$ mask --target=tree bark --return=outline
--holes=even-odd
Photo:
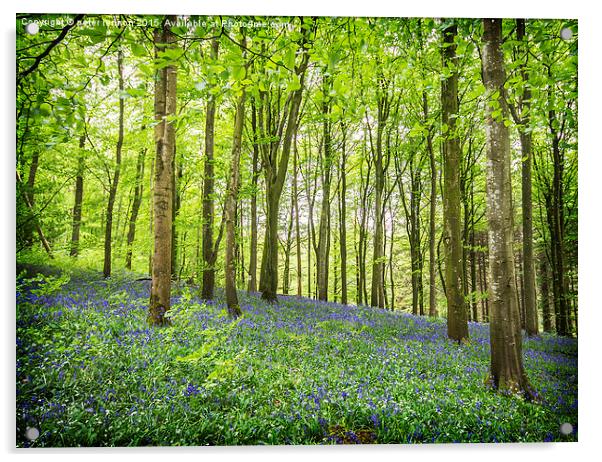
[[[491,310],[490,315],[490,331],[491,359],[490,382],[497,390],[523,394],[531,399],[534,395],[524,370],[522,354],[522,340],[514,279],[513,226],[509,131],[504,122],[508,116],[508,111],[502,97],[505,78],[503,64],[503,56],[501,48],[502,19],[484,19],[483,80],[490,99],[487,108],[486,116],[487,130],[487,215],[489,227],[490,265],[491,282],[490,289]]]
[[[119,49],[117,58],[117,62],[119,81],[119,106],[118,139],[116,148],[115,167],[113,177],[110,181],[109,197],[107,205],[105,229],[104,254],[103,276],[106,278],[111,276],[112,262],[112,238],[113,212],[119,181],[124,133],[124,99],[122,95],[124,88],[123,65],[123,52]]]
[[[385,176],[385,168],[383,156],[383,133],[390,111],[389,80],[379,71],[377,86],[378,86],[377,95],[377,130],[376,149],[372,154],[374,158],[375,195],[374,204],[374,214],[375,228],[373,240],[373,251],[370,305],[374,307],[384,308],[384,288],[383,284],[384,266],[384,228],[383,199]]]
[[[436,243],[436,211],[437,189],[437,171],[435,155],[432,143],[432,134],[430,126],[429,131],[426,138],[429,157],[430,169],[430,194],[429,217],[429,316],[434,317],[438,316],[436,300],[436,253],[435,249]],[[425,121],[428,121],[428,104],[427,93],[423,91],[423,108]]]
[[[82,212],[83,191],[84,179],[84,171],[85,155],[83,151],[84,150],[86,137],[82,134],[79,140],[79,148],[80,150],[78,158],[78,166],[76,180],[76,184],[74,201],[72,231],[70,252],[70,256],[75,257],[78,255],[79,251],[80,232]]]
[[[521,118],[519,128],[522,158],[521,182],[522,186],[522,222],[523,244],[523,277],[522,281],[523,289],[523,303],[525,315],[525,324],[527,336],[535,336],[539,334],[539,325],[536,298],[533,247],[532,176],[532,133],[529,129],[530,119],[531,90],[528,83],[529,75],[527,69],[528,49],[527,40],[525,36],[525,19],[517,19],[517,40],[523,44],[524,60],[521,60],[520,71],[524,86],[520,112]]]
[[[332,79],[330,75],[323,73],[323,87],[322,91],[323,95],[322,109],[323,137],[323,155],[321,165],[322,191],[322,197],[320,215],[318,247],[317,258],[317,273],[318,299],[324,301],[328,301],[329,261],[330,233],[329,227],[330,217],[330,198],[331,174],[333,163],[333,158],[331,142],[331,132],[330,111],[331,107],[329,94],[332,86]]]
[[[40,153],[38,149],[34,149],[31,162],[29,168],[29,172],[26,185],[25,193],[31,206],[31,213],[34,218],[27,223],[24,231],[25,237],[25,243],[30,247],[33,243],[33,238],[34,230],[36,230],[36,225],[37,219],[34,215],[35,203],[35,183],[39,161],[39,155]]]
[[[153,195],[154,221],[154,252],[152,262],[152,277],[150,302],[148,320],[151,325],[161,326],[170,323],[164,315],[170,308],[171,272],[171,246],[173,193],[172,184],[172,170],[175,141],[175,131],[174,122],[167,120],[175,115],[177,99],[176,95],[177,69],[174,64],[169,64],[158,71],[158,78],[155,85],[155,139],[156,143],[155,176]],[[155,48],[157,52],[174,46],[175,37],[167,23],[175,24],[178,19],[174,16],[167,16],[162,28],[155,32]]]
[[[245,92],[243,87],[242,93],[238,100],[236,107],[236,113],[230,169],[230,175],[226,199],[225,211],[226,233],[225,276],[225,291],[228,313],[231,318],[238,318],[242,313],[239,304],[236,288],[235,250],[236,242],[236,208],[240,177],[240,164],[241,144],[244,121]]]
[[[548,262],[544,253],[542,252],[539,257],[539,266],[540,286],[541,304],[542,308],[543,326],[544,332],[551,333],[554,331],[554,322],[553,309],[550,302],[549,280],[548,267]]]
[[[176,220],[178,215],[181,204],[181,200],[179,188],[179,184],[183,175],[183,170],[181,162],[178,162],[177,157],[177,149],[174,141],[174,152],[172,162],[172,188],[173,192],[172,219],[172,243],[171,250],[172,254],[171,261],[171,273],[173,279],[178,279],[178,262],[179,254],[178,250],[179,248],[178,244],[179,240],[178,232],[176,224]]]
[[[214,250],[213,236],[214,218],[214,137],[215,126],[216,96],[212,94],[207,102],[205,128],[205,153],[203,187],[203,197],[202,212],[203,220],[202,233],[203,277],[202,282],[201,297],[206,300],[213,299],[214,295],[215,279],[215,265],[217,254]],[[217,60],[218,55],[219,43],[217,39],[213,39],[211,43],[211,56],[213,60]]]
[[[293,170],[294,168],[293,187],[294,206],[295,222],[296,245],[297,281],[297,295],[302,296],[302,272],[301,249],[300,223],[299,219],[298,174],[298,161],[297,138],[295,133],[293,151]]]
[[[134,195],[128,230],[127,239],[126,268],[130,271],[132,266],[133,244],[135,238],[136,224],[137,219],[142,200],[145,159],[147,148],[142,148],[139,153],[137,161],[136,172],[136,181],[134,191]],[[144,132],[145,127],[141,128]]]
[[[443,31],[443,67],[449,69],[450,75],[443,80],[441,92],[442,104],[442,125],[447,129],[443,144],[444,170],[444,226],[445,262],[447,310],[447,325],[448,337],[460,343],[469,339],[466,306],[462,290],[463,286],[463,275],[462,264],[463,246],[461,234],[461,219],[459,173],[460,169],[460,153],[459,140],[456,131],[456,118],[458,114],[458,59],[454,40],[457,33],[457,25],[451,24]]]
[[[346,228],[347,224],[346,207],[346,199],[347,191],[346,174],[347,162],[346,143],[347,129],[345,124],[341,122],[342,139],[341,154],[341,160],[339,170],[340,174],[339,211],[339,236],[341,275],[341,304],[348,304],[347,271],[347,243]]]
[[[259,152],[257,126],[257,110],[254,102],[251,103],[251,120],[253,140],[252,173],[252,179],[253,193],[251,197],[251,213],[250,248],[249,267],[248,292],[257,292],[257,247],[258,241],[257,218],[257,205],[258,183],[258,173]]]

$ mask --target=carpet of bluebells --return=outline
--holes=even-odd
[[[183,284],[174,286],[170,327],[151,328],[145,323],[150,281],[139,281],[124,272],[106,280],[91,272],[80,271],[69,275],[18,277],[16,292],[16,405],[17,447],[99,446],[309,444],[575,441],[577,437],[577,340],[546,335],[524,341],[524,356],[529,378],[540,396],[537,403],[491,391],[486,384],[489,360],[489,334],[487,324],[470,323],[470,342],[462,346],[447,340],[445,319],[431,319],[369,308],[319,302],[294,296],[280,296],[277,304],[266,304],[255,294],[240,293],[243,317],[236,321],[227,318],[221,296],[209,304],[198,299],[196,289]],[[564,421],[573,424],[574,433],[564,436],[558,431]],[[38,429],[40,436],[31,440],[32,429]]]

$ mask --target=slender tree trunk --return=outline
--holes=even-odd
[[[82,211],[84,172],[85,155],[83,151],[84,150],[86,137],[82,134],[79,140],[79,148],[80,150],[78,158],[78,167],[76,179],[75,197],[73,211],[73,218],[71,242],[70,256],[75,257],[79,254],[79,249],[80,231],[81,223]]]
[[[451,74],[442,81],[441,97],[442,101],[442,123],[446,130],[443,146],[444,168],[444,231],[446,282],[446,294],[448,309],[447,317],[448,337],[459,342],[468,340],[468,329],[466,307],[463,293],[462,268],[463,245],[461,235],[460,189],[459,181],[460,161],[460,151],[459,142],[456,132],[456,118],[458,114],[458,67],[459,63],[454,40],[457,33],[457,25],[450,25],[443,31],[443,66],[450,69]]]
[[[298,161],[297,138],[295,133],[293,151],[293,166],[294,170],[293,187],[295,223],[296,245],[297,281],[297,295],[302,296],[302,272],[301,249],[300,223],[299,220],[299,207],[298,200],[299,202],[298,183]]]
[[[543,252],[540,254],[539,261],[540,289],[543,323],[543,328],[544,332],[550,333],[554,331],[554,322],[553,309],[550,302],[549,279],[547,258]]]
[[[554,290],[554,299],[558,306],[558,314],[556,326],[558,335],[567,336],[571,335],[571,326],[570,313],[567,300],[565,265],[564,232],[564,207],[563,178],[564,160],[560,148],[560,140],[554,125],[556,118],[555,110],[551,109],[548,114],[550,128],[552,136],[553,166],[554,164],[552,205],[550,211],[553,218],[553,222],[551,244],[556,257],[555,260],[553,280]]]
[[[257,292],[257,247],[258,243],[257,214],[258,174],[259,150],[257,130],[257,110],[254,102],[252,102],[251,109],[251,119],[253,139],[252,175],[253,193],[251,197],[251,225],[250,248],[249,267],[248,292]]]
[[[333,164],[333,157],[331,143],[331,136],[330,107],[329,95],[332,85],[332,78],[325,73],[323,76],[323,94],[324,94],[322,106],[323,130],[323,155],[321,168],[322,186],[322,197],[320,215],[318,247],[317,258],[317,273],[318,299],[324,301],[328,301],[329,263],[330,231],[329,229],[330,213],[330,200],[331,172]]]
[[[132,266],[133,244],[135,238],[136,224],[138,215],[142,200],[144,172],[144,167],[147,148],[142,148],[139,153],[137,161],[136,172],[136,181],[134,191],[134,195],[128,230],[127,239],[126,268],[131,271]],[[141,128],[144,132],[145,127]]]
[[[34,210],[35,208],[35,183],[39,161],[39,149],[34,149],[31,162],[29,168],[29,172],[26,185],[26,189],[23,193],[27,195],[31,207],[30,208],[32,216],[35,216]],[[36,223],[38,218],[34,218],[27,223],[25,230],[25,243],[30,247],[33,243],[33,237],[34,231],[37,231]]]
[[[347,153],[346,152],[346,127],[344,123],[341,123],[342,138],[341,155],[341,162],[339,168],[340,174],[339,211],[339,236],[341,275],[341,304],[348,304],[347,271],[347,249],[346,222],[347,218],[346,209],[346,197],[347,193],[346,172]]]
[[[117,61],[119,80],[119,106],[118,139],[116,148],[115,167],[113,177],[110,182],[109,196],[107,205],[105,229],[104,256],[103,274],[105,278],[110,277],[112,266],[112,244],[113,212],[117,191],[119,181],[124,133],[124,99],[121,95],[124,90],[123,65],[123,52],[119,49]]]
[[[522,50],[525,56],[520,65],[521,78],[525,84],[521,100],[520,115],[521,120],[516,120],[519,125],[519,130],[521,146],[522,162],[521,180],[522,186],[522,222],[523,246],[522,263],[523,269],[522,280],[523,292],[522,303],[525,316],[525,327],[527,335],[534,336],[539,335],[537,304],[536,305],[535,276],[533,250],[532,185],[532,134],[529,128],[530,122],[530,112],[531,90],[528,84],[529,76],[527,69],[528,49],[527,40],[525,36],[525,19],[517,19],[517,40],[522,43]]]
[[[154,222],[154,252],[152,262],[152,277],[150,302],[148,320],[151,325],[165,325],[169,323],[168,318],[164,315],[170,308],[171,276],[171,245],[173,193],[172,186],[172,160],[174,155],[175,137],[175,129],[173,120],[168,120],[176,114],[176,88],[177,68],[172,64],[158,70],[158,78],[155,85],[155,137],[156,143],[155,178],[153,194]],[[174,46],[175,37],[166,21],[175,24],[178,19],[174,16],[167,16],[162,29],[155,32],[155,53]]]
[[[283,294],[288,295],[290,288],[290,265],[292,245],[292,234],[294,218],[294,196],[295,195],[291,194],[291,198],[289,218],[287,225],[286,240],[284,246],[285,259],[284,263],[283,280]]]
[[[179,241],[178,238],[178,232],[176,224],[176,220],[179,213],[181,202],[179,187],[179,184],[183,175],[182,163],[177,161],[177,151],[175,143],[174,146],[174,151],[172,163],[172,186],[173,194],[172,217],[172,243],[171,250],[172,254],[171,261],[171,272],[173,280],[178,278]]]
[[[227,193],[225,210],[226,218],[226,244],[225,267],[225,292],[228,311],[231,318],[238,318],[242,313],[239,304],[236,288],[236,279],[235,258],[234,254],[236,243],[236,235],[235,231],[236,223],[236,208],[240,177],[240,168],[241,142],[244,123],[244,114],[245,92],[243,87],[242,94],[237,103],[230,170],[230,176]]]
[[[437,189],[437,172],[435,154],[432,144],[432,135],[430,129],[427,138],[427,149],[429,154],[430,168],[430,195],[429,218],[429,316],[434,317],[438,316],[436,301],[436,253],[435,249],[436,241],[436,211]],[[423,92],[423,108],[425,120],[428,120],[428,101],[426,92]]]
[[[487,215],[489,226],[491,289],[490,338],[491,352],[490,382],[498,390],[524,394],[530,399],[534,395],[524,370],[522,354],[522,340],[514,279],[513,226],[509,131],[504,122],[509,113],[501,97],[489,102],[486,115],[487,131],[487,154],[488,158],[487,179]],[[484,19],[483,79],[489,98],[502,94],[505,80],[501,47],[502,33],[502,19]],[[497,115],[492,103],[498,104],[501,117]]]
[[[213,94],[207,102],[205,126],[205,152],[203,186],[203,202],[202,206],[203,226],[202,233],[203,277],[202,282],[201,297],[206,300],[213,299],[214,295],[215,279],[215,264],[217,255],[214,251],[213,233],[215,208],[214,203],[214,138],[215,124],[216,98]],[[217,60],[218,54],[219,43],[217,39],[213,39],[211,45],[211,56],[213,60]]]
[[[520,249],[515,256],[515,282],[517,297],[517,303],[519,310],[521,322],[521,329],[524,330],[526,329],[526,314],[522,302],[523,298],[522,293],[522,287],[521,283],[523,278],[522,277],[522,272],[520,263],[522,259],[522,255]]]
[[[483,245],[484,249],[481,254],[482,260],[483,278],[484,292],[484,321],[489,322],[489,302],[490,298],[488,282],[488,274],[487,270],[489,267],[489,254],[487,237],[485,235]]]
[[[385,175],[385,167],[383,157],[383,132],[389,115],[390,107],[390,99],[388,93],[388,80],[379,72],[378,81],[377,106],[378,106],[376,151],[373,152],[374,160],[375,187],[374,212],[375,229],[373,240],[373,250],[371,292],[370,304],[374,307],[384,308],[384,288],[383,284],[384,262],[384,246],[383,199]]]
[[[153,193],[154,189],[155,167],[155,156],[151,156],[151,160],[149,180],[149,190],[151,191],[149,205],[149,236],[154,236],[154,195]],[[149,268],[148,269],[148,273],[152,278],[152,262],[154,249],[152,245],[150,247],[148,261]]]

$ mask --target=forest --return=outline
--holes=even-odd
[[[578,228],[577,199],[578,24],[576,20],[431,18],[83,15],[16,15],[16,314],[17,446],[128,446],[577,441]]]

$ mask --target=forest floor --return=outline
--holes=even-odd
[[[17,447],[69,446],[216,445],[290,444],[575,441],[577,437],[577,340],[546,335],[524,341],[524,356],[527,373],[540,398],[535,404],[490,390],[486,384],[489,362],[489,332],[487,324],[469,323],[470,342],[462,346],[447,340],[445,320],[317,301],[294,296],[281,296],[277,304],[266,304],[255,294],[240,293],[243,317],[234,322],[227,318],[220,292],[215,302],[204,303],[196,297],[196,289],[179,284],[173,289],[171,327],[149,328],[146,322],[149,281],[137,281],[134,273],[118,273],[105,281],[98,272],[77,270],[60,276],[55,270],[30,268],[29,274],[16,278],[16,375]],[[558,431],[564,421],[572,424],[575,431],[566,437]],[[37,439],[28,440],[32,427],[40,431]]]

